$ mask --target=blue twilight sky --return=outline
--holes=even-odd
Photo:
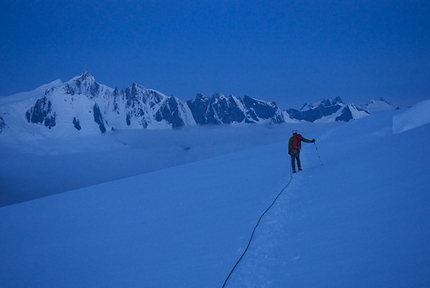
[[[410,105],[430,97],[430,1],[387,1],[369,0],[353,1],[219,0],[101,1],[61,0],[3,0],[0,4],[0,95],[8,95],[30,90],[57,79],[66,81],[86,70],[94,75],[97,81],[113,88],[124,89],[134,82],[169,95],[174,95],[183,100],[193,99],[198,92],[210,96],[215,92],[242,97],[246,95],[268,101],[276,101],[281,108],[299,108],[305,102],[318,102],[323,98],[341,97],[345,102],[359,104],[382,97],[396,105]]]

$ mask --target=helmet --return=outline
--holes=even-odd
[[[293,134],[297,134],[297,130],[295,129],[293,130],[292,131]]]

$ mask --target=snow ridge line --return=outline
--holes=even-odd
[[[244,251],[238,260],[233,267],[229,274],[225,280],[223,285],[222,288],[224,288],[234,271],[245,255],[249,248],[254,236],[256,230],[265,214],[269,211],[276,202],[277,200],[291,183],[293,179],[292,175],[290,170],[290,177],[289,181],[282,189],[267,208],[261,215],[256,224],[254,227],[247,245]]]

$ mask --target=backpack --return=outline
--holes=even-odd
[[[301,149],[301,141],[303,137],[301,136],[303,135],[297,134],[293,136],[294,138],[293,137],[292,149],[299,150]]]

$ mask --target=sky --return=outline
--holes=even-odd
[[[173,1],[112,1],[53,1],[18,1],[4,0],[0,4],[0,94],[4,96],[31,90],[57,79],[67,81],[85,71],[92,73],[98,82],[113,88],[123,89],[136,83],[169,95],[174,95],[183,101],[194,98],[198,92],[210,96],[216,92],[239,97],[246,95],[259,99],[276,102],[280,108],[300,108],[303,103],[340,96],[347,103],[363,104],[382,97],[396,105],[411,105],[430,97],[430,3],[426,1],[254,1],[191,0]]]

